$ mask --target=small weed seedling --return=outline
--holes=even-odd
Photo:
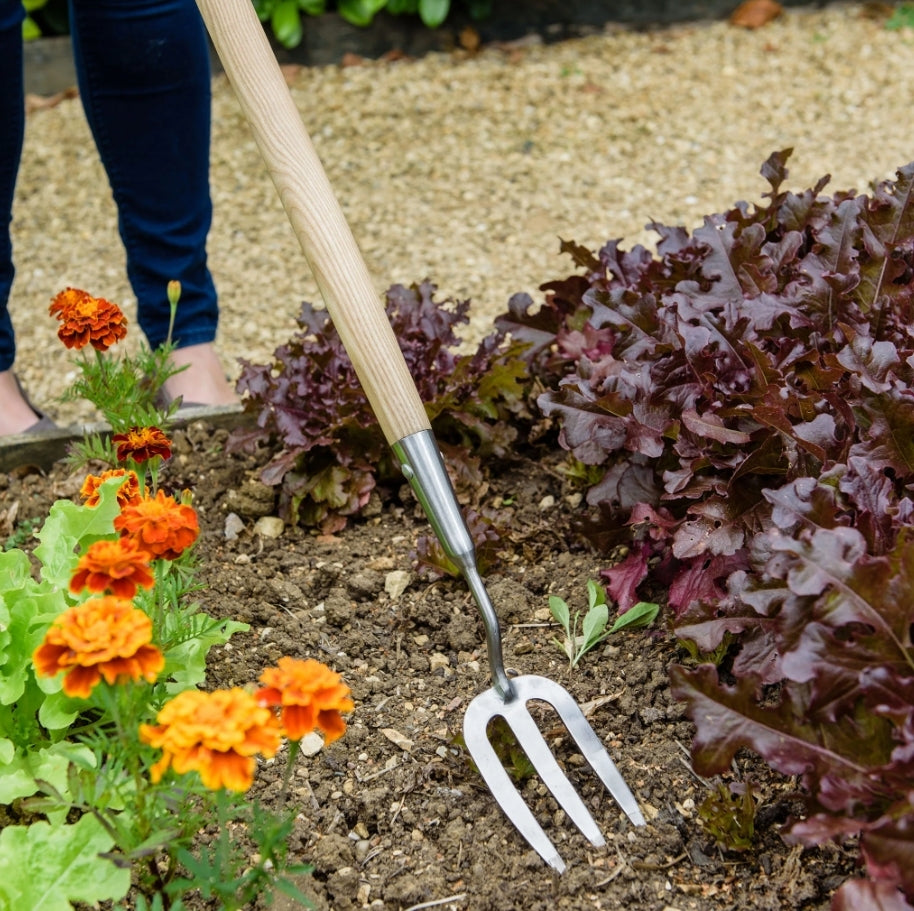
[[[563,629],[565,640],[553,639],[568,657],[573,669],[585,654],[613,633],[625,628],[648,627],[655,619],[660,609],[657,603],[638,602],[616,620],[608,630],[609,612],[605,588],[592,580],[587,580],[588,608],[582,619],[579,611],[572,618],[567,602],[556,596],[549,596],[549,607],[553,616]]]

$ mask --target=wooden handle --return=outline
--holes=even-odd
[[[199,9],[297,237],[314,274],[326,306],[352,362],[388,442],[392,444],[408,435],[431,428],[426,413],[362,256],[292,98],[251,0],[197,0]]]

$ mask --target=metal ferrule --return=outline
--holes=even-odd
[[[514,689],[505,671],[498,619],[477,568],[475,547],[462,515],[433,432],[425,430],[407,436],[393,444],[392,449],[399,462],[404,476],[410,484],[447,556],[458,567],[472,594],[485,625],[488,659],[494,686],[506,703],[515,697]]]

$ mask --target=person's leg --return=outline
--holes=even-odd
[[[35,424],[38,418],[22,395],[12,371],[15,354],[14,332],[8,309],[8,303],[14,276],[10,230],[15,186],[21,154],[24,130],[22,23],[24,12],[20,0],[0,0],[0,436],[21,432]]]
[[[169,393],[215,405],[236,400],[212,347],[218,320],[216,291],[206,261],[206,243],[212,212],[209,188],[210,80],[208,50],[204,28],[193,0],[70,0],[71,28],[79,87],[86,115],[110,182],[119,215],[119,229],[126,249],[128,275],[138,300],[138,322],[153,349],[168,337],[169,309],[166,292],[169,280],[180,280],[182,293],[175,322],[174,339],[191,356],[192,367],[169,382]]]

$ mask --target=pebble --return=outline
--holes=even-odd
[[[405,591],[413,579],[410,572],[403,570],[394,570],[387,573],[384,580],[384,589],[387,595],[394,601],[398,600]]]
[[[254,527],[254,532],[262,537],[274,539],[281,537],[285,524],[282,519],[274,516],[265,516],[257,520]]]
[[[244,522],[236,513],[230,512],[226,517],[224,525],[224,536],[227,541],[235,541],[244,528]]]
[[[314,756],[322,750],[324,741],[320,734],[316,732],[311,732],[303,737],[300,742],[300,748],[301,754],[305,757],[310,757]]]

